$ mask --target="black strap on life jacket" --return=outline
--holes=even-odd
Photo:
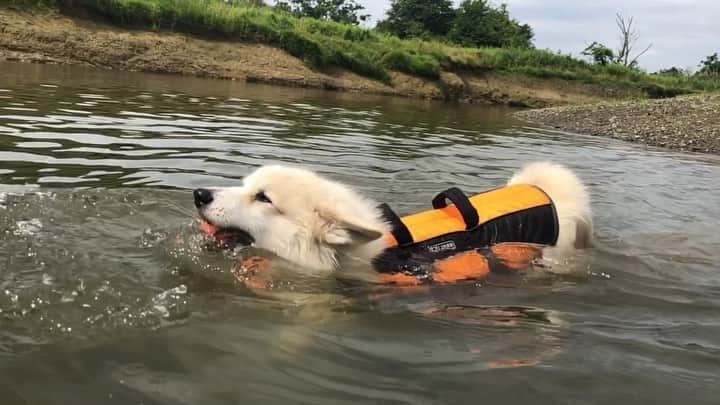
[[[461,214],[466,226],[466,231],[475,228],[479,223],[479,216],[477,211],[473,206],[468,197],[457,187],[452,187],[438,194],[432,201],[432,205],[434,209],[439,209],[447,207],[447,200],[450,200],[455,206]]]
[[[384,203],[379,206],[379,207],[385,220],[390,224],[392,235],[400,246],[412,244],[414,242],[411,234],[406,225],[402,221],[400,217],[394,212],[388,204]]]

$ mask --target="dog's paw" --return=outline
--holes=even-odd
[[[269,286],[269,282],[267,278],[267,273],[271,263],[266,259],[258,256],[254,256],[240,262],[233,270],[232,272],[236,279],[251,289],[267,289]]]

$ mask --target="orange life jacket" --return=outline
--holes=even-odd
[[[381,206],[386,220],[390,223],[392,230],[386,237],[388,248],[372,262],[382,281],[403,284],[415,284],[433,282],[453,282],[462,280],[483,278],[492,268],[510,269],[523,267],[540,254],[539,246],[554,245],[557,240],[559,228],[556,210],[552,201],[547,194],[537,187],[525,184],[515,184],[487,191],[468,198],[459,188],[451,188],[437,195],[433,200],[433,209],[399,218],[385,203]]]

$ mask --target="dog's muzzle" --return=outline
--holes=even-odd
[[[199,227],[200,231],[216,239],[220,246],[226,248],[233,248],[239,246],[251,246],[255,241],[254,237],[244,230],[232,227],[219,227],[209,222],[203,215],[203,209],[210,204],[214,200],[213,191],[208,189],[199,188],[193,191],[194,203],[200,215],[201,221]]]

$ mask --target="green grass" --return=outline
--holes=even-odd
[[[303,60],[316,70],[339,67],[385,82],[390,80],[389,70],[395,70],[426,78],[437,79],[442,70],[474,72],[493,72],[512,73],[541,78],[563,79],[598,85],[610,88],[640,90],[652,97],[661,97],[697,91],[720,90],[720,80],[654,75],[616,65],[598,66],[569,56],[536,49],[462,48],[437,41],[405,40],[359,27],[307,18],[298,18],[267,7],[255,7],[247,0],[233,0],[231,6],[218,0],[0,0],[0,4],[53,6],[70,13],[80,11],[102,16],[115,25],[162,30],[169,30],[207,37],[272,44]]]

